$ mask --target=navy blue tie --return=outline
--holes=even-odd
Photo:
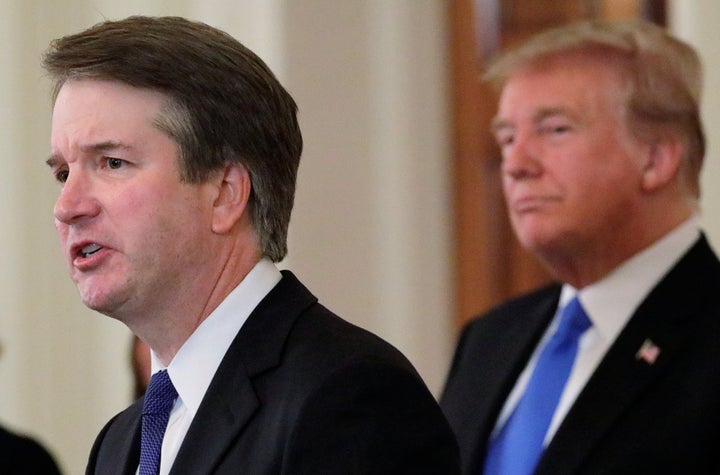
[[[153,375],[149,384],[145,395],[142,414],[141,447],[139,470],[139,475],[158,475],[160,464],[160,458],[163,438],[168,423],[170,412],[177,397],[177,393],[166,370],[161,370]]]
[[[542,351],[528,383],[527,387],[517,406],[495,439],[491,442],[485,462],[484,475],[528,475],[533,473],[544,449],[543,442],[573,365],[577,354],[579,337],[592,325],[576,296],[565,307],[557,330]]]

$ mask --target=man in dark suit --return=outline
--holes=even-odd
[[[100,433],[91,452],[87,473],[108,474],[319,474],[459,474],[457,445],[439,407],[409,362],[389,344],[329,312],[289,271],[280,272],[274,264],[287,253],[286,240],[302,143],[293,100],[260,59],[227,34],[203,24],[176,18],[132,17],[124,20],[105,22],[80,33],[55,40],[44,57],[44,66],[55,82],[50,167],[62,188],[53,213],[70,273],[85,305],[123,322],[151,347],[152,377],[145,396],[110,421]]]
[[[498,59],[488,71],[488,78],[502,90],[493,129],[501,150],[503,187],[513,228],[521,244],[540,259],[560,282],[508,302],[469,323],[463,331],[440,403],[459,440],[464,474],[560,474],[717,473],[720,469],[717,453],[720,431],[720,265],[699,228],[697,216],[700,169],[705,152],[699,109],[701,66],[694,50],[654,25],[584,22],[540,34]],[[576,332],[565,332],[565,315],[578,324]]]

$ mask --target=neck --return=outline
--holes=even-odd
[[[223,259],[216,259],[217,264],[208,268],[206,272],[198,272],[188,277],[188,284],[177,290],[174,301],[158,302],[159,308],[152,315],[148,312],[142,317],[125,322],[131,330],[149,346],[164,365],[168,365],[186,341],[217,307],[240,283],[261,259],[261,254],[252,247],[233,246]]]
[[[570,285],[577,289],[581,289],[601,280],[615,269],[640,252],[650,247],[692,216],[694,211],[687,209],[682,212],[673,212],[668,209],[664,215],[655,215],[645,220],[638,220],[626,230],[608,238],[592,249],[586,248],[565,254],[539,255],[540,259],[557,279]]]

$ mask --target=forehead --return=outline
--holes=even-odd
[[[166,96],[159,92],[147,89],[137,88],[118,81],[93,79],[76,79],[65,82],[58,92],[53,109],[53,126],[81,120],[92,120],[108,122],[132,118],[152,123],[161,111],[166,100]]]
[[[110,142],[141,142],[160,132],[155,124],[166,102],[166,96],[153,90],[137,88],[115,81],[88,79],[69,80],[60,88],[53,108],[51,141],[53,148],[63,146],[81,146],[89,142],[105,141]]]
[[[573,56],[553,58],[518,69],[509,76],[501,92],[498,108],[498,117],[522,116],[536,113],[537,109],[554,110],[581,111],[585,114],[592,114],[619,111],[622,107],[625,95],[622,78],[616,69],[608,67],[596,59],[590,59],[580,56]]]

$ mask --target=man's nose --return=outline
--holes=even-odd
[[[54,206],[54,215],[57,221],[67,224],[75,224],[85,219],[93,217],[97,215],[99,211],[99,204],[92,192],[92,187],[90,181],[79,171],[69,174],[67,179],[63,185],[61,192]]]
[[[518,133],[514,139],[512,144],[504,147],[502,151],[502,167],[503,175],[515,179],[523,179],[538,176],[542,171],[542,164],[540,158],[540,145],[537,138],[531,133]]]

